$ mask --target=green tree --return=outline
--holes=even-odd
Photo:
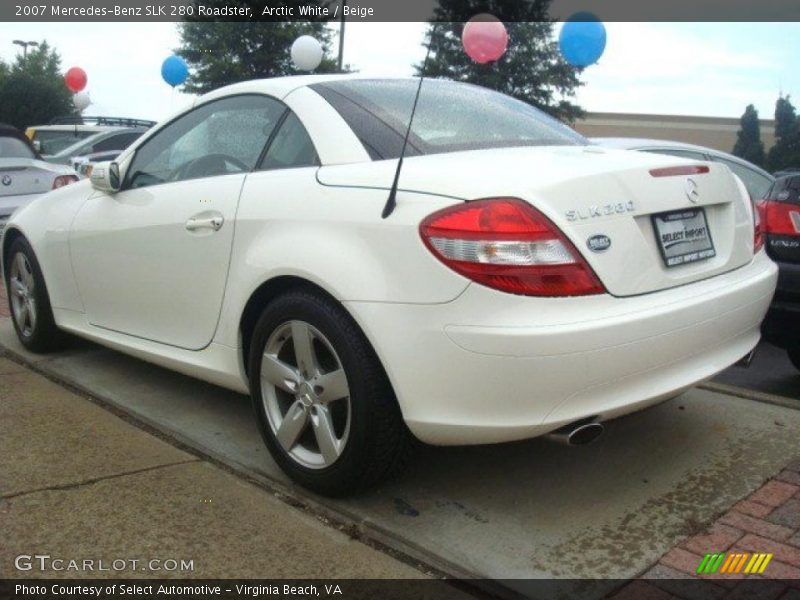
[[[775,118],[775,134],[776,140],[775,144],[768,152],[767,163],[770,170],[775,171],[793,167],[800,167],[800,121],[797,116],[795,108],[788,95],[779,97],[776,103]]]
[[[291,60],[290,49],[295,39],[302,35],[311,35],[321,42],[325,52],[322,64],[314,71],[320,73],[336,71],[336,62],[330,57],[331,33],[323,21],[281,22],[217,22],[210,20],[196,19],[179,25],[181,46],[175,51],[186,60],[190,68],[190,75],[182,90],[188,93],[205,93],[222,86],[250,79],[298,74]],[[249,7],[255,15],[261,15],[264,2],[243,0],[230,1],[213,0],[203,4],[210,7],[223,6]],[[296,14],[299,4],[316,4],[312,2],[299,1],[271,2],[269,7],[293,6]]]
[[[0,122],[7,123],[22,129],[32,125],[46,124],[56,117],[76,114],[71,93],[66,87],[60,69],[60,55],[44,41],[38,47],[29,51],[26,57],[19,55],[10,67],[0,65]]]
[[[562,57],[553,33],[553,23],[548,14],[550,0],[537,0],[498,4],[495,10],[483,0],[441,0],[435,12],[436,23],[431,23],[428,28],[424,45],[431,48],[431,53],[424,71],[422,63],[415,65],[416,74],[473,83],[494,89],[531,104],[564,121],[571,122],[584,116],[584,111],[570,100],[581,83],[578,77],[580,69],[570,66]],[[477,64],[468,57],[462,46],[461,36],[465,21],[479,13],[486,12],[487,8],[493,14],[505,22],[509,39],[507,51],[497,62],[485,65]]]
[[[759,166],[764,166],[765,154],[764,145],[761,139],[760,130],[760,125],[758,112],[751,103],[746,108],[740,120],[740,128],[737,134],[737,140],[733,149],[733,154]]]

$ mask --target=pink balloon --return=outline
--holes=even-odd
[[[462,35],[462,43],[467,55],[479,64],[483,64],[498,60],[506,51],[508,43],[508,35],[504,24],[494,16],[487,14],[479,14],[466,23]]]

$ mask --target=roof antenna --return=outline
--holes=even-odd
[[[402,168],[404,156],[406,150],[421,89],[424,78],[425,71],[433,43],[434,35],[438,23],[433,23],[431,31],[430,40],[425,58],[422,66],[421,73],[408,124],[394,178],[389,194],[381,215],[383,219],[388,218],[393,212],[396,207],[396,197],[400,173]]]

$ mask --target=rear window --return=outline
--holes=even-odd
[[[474,85],[434,79],[424,79],[407,149],[407,156],[492,148],[528,146],[585,145],[588,141],[568,127],[528,104],[505,95]],[[419,80],[363,80],[359,79],[321,83],[310,86],[330,103],[350,126],[374,160],[398,158]]]
[[[0,136],[0,158],[27,158],[25,159],[35,158],[34,154],[28,145],[22,141],[16,138],[8,136]]]

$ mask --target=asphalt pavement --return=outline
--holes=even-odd
[[[734,366],[717,376],[714,381],[720,383],[739,387],[748,390],[753,390],[796,400],[800,409],[800,371],[791,364],[784,350],[766,342],[762,342],[757,348],[753,361],[749,367]]]

